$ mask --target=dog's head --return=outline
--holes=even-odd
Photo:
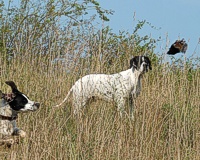
[[[148,70],[152,70],[151,62],[149,58],[145,56],[137,56],[133,57],[130,61],[130,68],[132,68],[132,67],[137,70],[141,72],[141,73],[148,72]]]
[[[12,93],[10,94],[5,94],[0,91],[1,98],[5,100],[13,110],[20,112],[30,111],[34,111],[38,109],[40,105],[39,103],[32,101],[24,94],[17,89],[17,87],[13,81],[6,81],[5,83],[11,87],[12,91]]]

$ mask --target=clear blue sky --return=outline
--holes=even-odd
[[[144,35],[151,35],[151,37],[156,38],[161,37],[162,41],[158,43],[156,48],[156,52],[163,53],[167,50],[166,46],[167,42],[171,45],[176,39],[180,39],[184,38],[188,44],[188,49],[186,53],[188,57],[195,52],[195,57],[199,56],[200,50],[200,44],[198,44],[200,36],[200,0],[154,0],[148,1],[150,0],[97,0],[104,9],[110,9],[115,10],[114,15],[109,16],[110,20],[107,24],[112,28],[115,33],[117,33],[121,30],[132,32],[135,25],[138,20],[145,20],[149,22],[158,29],[153,29],[147,25],[139,32],[141,36]],[[133,16],[135,12],[135,22]],[[175,56],[180,56],[179,54]]]
[[[109,16],[110,21],[105,24],[111,27],[115,33],[119,33],[119,30],[123,31],[127,31],[132,33],[133,29],[138,21],[145,20],[149,22],[158,29],[153,29],[147,25],[138,33],[142,36],[147,35],[151,35],[151,37],[157,39],[161,36],[161,41],[157,43],[157,46],[155,52],[159,54],[165,53],[171,45],[175,40],[184,38],[188,44],[188,49],[186,53],[187,57],[195,53],[195,58],[196,56],[200,57],[200,44],[198,44],[200,36],[200,0],[138,0],[97,0],[104,9],[110,9],[114,11],[114,14]],[[14,3],[19,4],[19,0],[15,0]],[[180,53],[176,57],[182,56]],[[135,17],[133,17],[135,12]],[[168,46],[165,45],[168,44]]]

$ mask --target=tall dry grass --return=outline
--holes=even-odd
[[[7,80],[14,80],[18,86],[19,90],[27,94],[32,99],[41,103],[41,108],[37,112],[20,114],[18,121],[18,126],[27,132],[27,137],[20,140],[19,144],[15,144],[11,149],[1,148],[0,153],[1,159],[10,159],[14,160],[23,159],[102,159],[193,159],[199,159],[200,155],[200,90],[200,73],[198,69],[191,73],[186,65],[182,69],[173,70],[172,66],[153,66],[153,70],[145,75],[143,81],[141,94],[135,102],[134,115],[134,120],[130,120],[128,115],[121,119],[113,104],[100,101],[92,102],[83,112],[83,116],[79,118],[72,116],[72,111],[73,107],[67,103],[59,109],[54,109],[51,107],[60,102],[66,95],[73,82],[83,75],[90,73],[112,73],[127,69],[129,67],[128,62],[130,55],[127,55],[121,63],[115,63],[108,69],[101,64],[97,57],[85,61],[73,66],[73,69],[69,74],[61,61],[54,61],[56,57],[52,56],[54,54],[44,54],[38,55],[30,54],[28,51],[21,55],[17,55],[9,63],[5,62],[3,55],[0,59],[1,67],[1,90],[5,92],[10,92],[10,88],[4,83]],[[89,65],[90,71],[86,70]],[[128,114],[128,104],[126,110]],[[169,70],[167,73],[166,68]]]
[[[87,20],[76,24],[79,20],[82,20],[82,16],[77,9],[75,4],[79,2],[68,1],[27,1],[22,1],[18,7],[14,5],[3,10],[3,2],[1,5],[0,58],[0,73],[1,79],[0,83],[2,92],[11,92],[10,87],[3,83],[7,80],[13,80],[21,91],[28,95],[31,99],[41,103],[40,109],[36,112],[20,114],[18,120],[18,127],[26,131],[27,137],[19,140],[19,144],[13,145],[10,149],[2,147],[0,149],[0,159],[25,160],[33,160],[48,159],[52,160],[69,159],[149,159],[181,159],[190,159],[198,160],[200,156],[200,77],[199,65],[192,69],[189,63],[182,61],[178,64],[169,65],[164,63],[157,64],[157,57],[150,54],[153,62],[153,70],[144,76],[142,86],[142,91],[140,95],[135,101],[134,116],[134,120],[131,120],[128,115],[129,110],[127,103],[126,108],[127,115],[121,118],[116,110],[114,104],[101,101],[97,101],[92,103],[84,109],[82,118],[72,116],[73,107],[69,103],[65,103],[60,109],[53,109],[52,107],[61,102],[74,82],[79,78],[90,73],[106,73],[110,74],[126,70],[129,66],[129,59],[134,55],[140,55],[145,53],[152,53],[155,43],[149,36],[140,37],[137,33],[144,25],[145,21],[138,22],[133,30],[133,34],[122,32],[119,35],[112,33],[110,27],[103,27],[104,29],[98,31],[92,24],[93,18]],[[72,14],[66,15],[66,9],[72,9]]]

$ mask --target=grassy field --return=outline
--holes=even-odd
[[[199,160],[200,153],[200,59],[193,59],[199,47],[194,48],[194,53],[185,53],[191,56],[189,60],[184,56],[179,60],[166,55],[166,50],[160,47],[159,55],[154,55],[154,50],[159,47],[158,40],[165,44],[167,50],[170,46],[168,36],[154,39],[149,35],[140,36],[143,27],[157,29],[145,20],[133,20],[134,26],[132,32],[122,31],[116,33],[105,23],[106,17],[110,15],[112,11],[102,9],[97,1],[73,1],[53,0],[41,1],[19,0],[17,7],[13,1],[0,1],[0,15],[1,19],[0,28],[0,89],[5,93],[11,92],[10,87],[4,81],[11,80],[17,84],[19,90],[28,95],[30,99],[41,103],[40,109],[35,112],[20,114],[18,120],[18,127],[26,131],[27,137],[19,140],[19,144],[14,144],[10,149],[0,145],[0,159],[4,160],[59,160],[72,159],[91,160],[95,159],[104,160],[122,160],[127,159],[144,160]],[[142,91],[139,97],[135,100],[134,119],[129,119],[129,105],[126,105],[126,115],[121,119],[114,104],[101,101],[94,101],[82,111],[83,117],[72,116],[73,106],[66,102],[61,108],[56,109],[52,107],[62,101],[75,81],[86,74],[95,73],[105,73],[109,74],[116,73],[129,68],[129,60],[132,56],[141,55],[148,53],[153,65],[153,70],[144,75],[142,82]],[[89,18],[86,13],[92,9],[97,13]],[[96,25],[96,17],[99,17],[103,24]]]
[[[21,56],[16,56],[8,65],[0,56],[1,70],[1,90],[4,92],[11,92],[10,88],[4,83],[7,80],[13,80],[18,86],[19,90],[27,94],[31,99],[41,103],[41,107],[38,111],[30,113],[20,114],[18,121],[18,126],[27,132],[27,137],[20,140],[19,144],[14,145],[9,149],[1,146],[0,153],[1,159],[9,159],[16,160],[23,159],[27,160],[40,159],[102,159],[154,159],[182,159],[187,160],[191,159],[198,160],[200,156],[200,81],[200,71],[196,70],[192,72],[186,66],[181,70],[179,69],[172,71],[172,66],[153,66],[153,70],[145,75],[142,84],[142,90],[141,94],[135,102],[134,121],[127,116],[121,119],[113,104],[100,101],[93,102],[84,110],[81,118],[73,117],[72,112],[73,108],[67,103],[58,109],[51,108],[63,100],[72,84],[80,77],[88,73],[86,69],[89,64],[90,68],[90,73],[113,73],[128,69],[129,54],[121,63],[116,62],[113,66],[108,69],[101,65],[99,61],[95,59],[81,63],[73,68],[73,72],[67,73],[65,68],[61,62],[52,63],[55,57],[48,55],[35,56],[32,54],[25,53]],[[128,104],[126,110],[128,116]]]

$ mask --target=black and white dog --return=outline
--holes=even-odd
[[[40,105],[39,103],[32,101],[25,95],[17,89],[17,87],[13,81],[6,81],[5,83],[11,87],[12,91],[12,93],[10,94],[5,94],[0,91],[1,102],[0,103],[0,133],[1,137],[0,144],[10,144],[10,145],[14,143],[14,139],[11,137],[9,136],[16,136],[25,137],[26,135],[26,133],[22,130],[18,128],[17,127],[16,122],[17,116],[19,112],[34,111],[38,109]],[[9,137],[11,138],[6,138]]]
[[[87,75],[81,78],[77,81],[75,83],[70,90],[67,95],[65,99],[59,104],[54,107],[58,107],[60,106],[67,100],[71,93],[73,93],[72,95],[73,101],[73,105],[75,108],[74,113],[75,115],[80,108],[81,110],[81,107],[85,106],[89,99],[95,97],[108,101],[112,101],[116,102],[119,111],[121,111],[120,114],[121,116],[124,109],[124,107],[126,99],[130,97],[132,98],[136,98],[139,94],[141,90],[141,81],[142,75],[150,69],[151,70],[152,69],[151,64],[151,62],[148,57],[144,56],[136,56],[130,60],[130,69],[123,71],[119,73],[109,75],[103,74],[93,74]],[[131,117],[132,115],[132,111],[133,109],[131,104],[130,106],[131,112]]]

